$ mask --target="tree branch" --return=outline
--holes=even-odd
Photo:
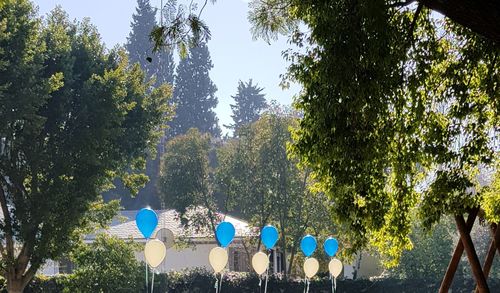
[[[14,246],[11,217],[8,208],[3,184],[0,184],[0,205],[3,213],[5,225],[5,229],[6,251],[6,259],[11,261],[14,257]],[[3,175],[0,179],[5,182]],[[3,251],[3,246],[2,249]]]

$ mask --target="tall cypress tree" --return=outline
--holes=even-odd
[[[175,65],[172,52],[165,49],[163,51],[152,53],[153,44],[150,39],[149,35],[151,31],[157,24],[157,9],[151,6],[149,0],[138,0],[136,10],[132,17],[131,30],[125,46],[129,54],[129,60],[131,64],[138,62],[145,73],[147,79],[155,78],[155,87],[165,83],[172,85],[174,81],[174,69]],[[137,209],[148,205],[154,208],[160,208],[160,202],[156,186],[159,170],[159,158],[162,152],[165,139],[161,139],[157,148],[158,154],[154,157],[150,157],[146,163],[146,170],[145,174],[149,177],[149,182],[139,192],[135,198],[130,197],[128,191],[124,188],[120,182],[115,182],[117,188],[109,192],[104,195],[105,199],[110,199],[120,197],[122,205],[128,209]],[[169,17],[176,13],[172,9],[175,7],[175,0],[170,0],[174,5],[167,5],[164,11],[165,17]]]
[[[139,63],[145,72],[147,78],[156,78],[156,86],[164,83],[173,84],[174,78],[174,67],[173,52],[166,49],[156,53],[152,54],[153,44],[150,38],[150,33],[157,24],[156,15],[157,17],[157,9],[152,7],[149,0],[138,0],[137,4],[136,13],[132,15],[133,19],[131,26],[131,31],[127,39],[126,48],[129,53],[130,63]],[[167,5],[164,11],[164,18],[170,18],[171,15],[175,14],[175,0],[170,0],[174,5]]]
[[[175,118],[170,122],[169,137],[186,133],[191,128],[197,128],[203,133],[208,133],[215,137],[220,137],[221,131],[214,109],[219,101],[215,95],[217,88],[210,78],[209,72],[213,67],[208,48],[205,42],[196,47],[190,48],[189,52],[187,57],[181,59],[177,68],[175,86],[173,98],[175,105]]]
[[[258,87],[258,85],[253,83],[252,79],[246,82],[239,81],[236,96],[231,96],[235,103],[230,105],[233,113],[231,116],[235,124],[230,125],[228,126],[234,130],[238,130],[242,126],[254,122],[258,120],[262,111],[267,108],[265,96],[262,92],[263,88]]]

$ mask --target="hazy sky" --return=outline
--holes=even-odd
[[[201,17],[208,23],[213,36],[208,45],[214,66],[210,76],[219,89],[216,94],[219,99],[219,104],[216,110],[220,125],[232,123],[230,105],[234,101],[229,97],[235,94],[238,80],[247,81],[250,77],[262,87],[268,100],[274,99],[283,104],[290,104],[293,96],[299,91],[299,85],[293,85],[287,90],[282,90],[279,86],[280,79],[279,75],[286,71],[287,64],[281,56],[281,52],[287,47],[286,40],[282,39],[269,45],[261,40],[253,41],[250,32],[250,25],[247,19],[248,1],[242,0],[218,0],[215,5],[208,4]],[[130,24],[136,5],[136,0],[35,0],[34,2],[38,5],[40,14],[44,15],[57,5],[61,5],[67,12],[71,19],[89,17],[92,23],[97,26],[103,40],[110,49],[116,44],[124,44],[130,30]],[[160,7],[160,0],[151,0],[152,6]]]

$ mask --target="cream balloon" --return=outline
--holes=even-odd
[[[341,261],[335,258],[329,262],[329,268],[330,274],[336,278],[339,276],[342,271],[343,267],[343,265]]]
[[[269,256],[262,252],[257,252],[252,258],[252,266],[256,273],[259,275],[263,274],[267,269],[269,265]]]
[[[145,258],[148,264],[153,268],[155,268],[159,266],[165,258],[166,256],[166,248],[164,244],[164,243],[157,239],[153,239],[148,241],[145,246],[144,252],[145,254]]]
[[[307,278],[311,278],[315,276],[319,269],[319,262],[314,258],[307,258],[304,263],[303,267],[305,274]]]
[[[220,247],[215,247],[210,251],[209,256],[209,262],[213,269],[215,273],[219,273],[220,272],[224,269],[228,261],[228,254],[226,250]]]

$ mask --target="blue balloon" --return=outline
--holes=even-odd
[[[235,229],[233,225],[229,222],[224,221],[224,222],[219,223],[217,227],[216,228],[216,236],[219,243],[223,248],[227,247],[232,241],[235,235]]]
[[[267,250],[268,249],[272,249],[275,245],[278,240],[279,236],[277,229],[273,226],[271,225],[267,225],[262,229],[261,234],[261,239]]]
[[[313,236],[309,235],[307,235],[303,237],[300,244],[303,254],[307,257],[311,256],[314,252],[317,246],[317,244],[316,240]]]
[[[334,238],[332,237],[330,237],[326,239],[323,245],[324,250],[326,254],[330,257],[333,257],[336,253],[338,249],[338,241]]]
[[[137,213],[136,218],[136,224],[139,230],[143,235],[147,240],[151,235],[157,226],[158,222],[158,218],[157,215],[152,209],[148,208],[143,208]]]

